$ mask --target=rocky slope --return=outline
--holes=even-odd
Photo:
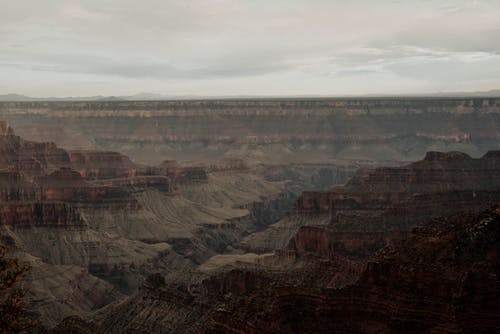
[[[58,102],[0,103],[0,111],[31,140],[21,139],[4,121],[0,125],[0,239],[19,257],[32,263],[32,274],[26,283],[32,290],[29,299],[32,310],[41,315],[46,327],[51,327],[68,315],[84,316],[66,318],[53,332],[200,332],[403,332],[486,332],[497,327],[495,320],[497,287],[497,231],[483,220],[499,221],[496,207],[478,218],[472,214],[500,201],[500,154],[494,150],[477,159],[455,151],[440,154],[436,149],[465,151],[476,157],[498,146],[500,108],[498,99],[330,100],[309,100],[133,102]],[[466,210],[472,213],[434,221],[410,235],[413,228],[430,219]],[[421,158],[431,148],[423,160],[408,165],[392,161]],[[35,140],[56,140],[64,148]],[[402,238],[407,240],[399,246],[386,246]],[[324,190],[304,192],[296,202],[296,195],[308,188]],[[365,167],[341,186],[360,167]],[[435,278],[445,272],[441,283]],[[456,251],[463,245],[468,252]],[[377,168],[381,163],[393,167]],[[473,247],[484,247],[473,253]]]
[[[500,328],[500,305],[498,295],[500,288],[499,273],[500,207],[497,206],[478,215],[462,214],[444,219],[436,219],[415,230],[409,238],[399,244],[385,248],[369,261],[366,268],[355,282],[339,289],[324,286],[316,287],[304,284],[298,286],[290,285],[279,279],[242,291],[214,313],[200,328],[201,333],[380,333],[496,333]],[[254,283],[259,281],[259,277],[251,279]],[[325,273],[316,272],[320,276]],[[226,275],[221,280],[230,277]]]
[[[155,166],[138,165],[120,153],[83,150],[67,151],[51,143],[39,143],[22,139],[4,122],[0,122],[0,240],[9,246],[14,255],[31,263],[33,269],[27,283],[30,290],[29,300],[32,310],[40,314],[45,325],[54,325],[64,317],[73,314],[83,315],[135,291],[149,274],[161,271],[173,280],[186,278],[192,270],[212,256],[225,252],[245,235],[275,221],[286,211],[290,209],[295,199],[287,187],[287,181],[268,181],[233,161],[209,166],[184,166],[171,161]]]
[[[474,159],[464,153],[456,152],[443,153],[439,152],[428,152],[423,160],[400,167],[386,167],[359,170],[344,186],[337,186],[328,191],[316,192],[304,192],[296,203],[294,211],[278,222],[259,232],[251,235],[242,241],[241,247],[247,250],[257,252],[267,252],[284,247],[301,226],[326,226],[334,231],[335,238],[333,242],[337,251],[351,256],[365,256],[382,247],[391,240],[405,237],[413,227],[433,217],[447,215],[463,211],[478,212],[496,203],[500,198],[500,155],[498,151],[490,151],[480,158]]]
[[[132,157],[136,161],[155,165],[166,159],[189,161],[213,162],[225,157],[246,159],[249,163],[325,163],[333,159],[413,161],[419,159],[429,150],[447,151],[458,150],[477,157],[489,150],[499,149],[500,117],[500,100],[493,98],[476,98],[472,99],[450,98],[375,99],[300,99],[173,101],[43,102],[0,102],[0,115],[7,118],[24,138],[40,141],[52,141],[67,149],[86,148],[120,152]]]
[[[444,153],[431,152],[421,161],[403,166],[360,170],[345,185],[326,192],[307,192],[297,202],[294,210],[279,222],[250,235],[242,241],[232,244],[232,250],[205,260],[202,265],[189,271],[189,280],[163,272],[153,276],[136,292],[122,301],[114,302],[83,320],[74,320],[79,325],[94,332],[189,333],[400,333],[493,333],[498,330],[500,313],[498,269],[500,230],[500,205],[478,214],[490,202],[498,203],[498,154],[493,151],[476,160],[458,152]],[[201,192],[194,191],[188,185],[178,187],[189,199],[215,207],[224,207],[226,201],[252,196],[252,192],[244,192],[241,177],[237,176],[231,181],[231,187],[222,186],[228,179],[220,178]],[[68,330],[73,325],[69,322],[61,324],[59,330]],[[451,213],[465,210],[466,212],[443,218]],[[233,189],[233,196],[228,196],[225,189]],[[263,183],[254,189],[266,187]]]
[[[251,268],[230,270],[190,284],[167,284],[161,274],[151,276],[146,283],[133,297],[107,307],[85,320],[72,320],[61,324],[59,330],[68,330],[79,326],[93,333],[114,333],[129,332],[152,333],[398,333],[495,333],[500,329],[499,276],[500,205],[479,214],[460,214],[446,218],[435,219],[414,230],[408,238],[401,242],[384,248],[365,263],[355,262],[331,254],[323,230],[303,229],[287,248],[273,255],[275,261],[294,255],[297,266],[285,270],[263,264]],[[303,236],[308,240],[317,240],[312,248],[302,244]]]

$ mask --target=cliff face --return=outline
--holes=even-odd
[[[484,190],[496,187],[500,182],[500,177],[498,171],[500,164],[499,151],[491,151],[478,159],[474,159],[462,152],[437,152],[431,151],[426,154],[423,160],[408,165],[404,167],[390,168],[380,168],[359,173],[348,182],[346,186],[351,192],[370,193],[385,193],[389,192],[400,193],[432,192],[471,189]]]
[[[199,166],[181,167],[177,161],[166,160],[162,162],[159,166],[151,169],[150,172],[156,174],[165,175],[180,183],[187,181],[207,181],[207,167]]]
[[[11,133],[5,136],[0,136],[0,147],[1,151],[0,164],[0,169],[8,169],[21,171],[25,171],[30,174],[39,174],[45,169],[51,169],[59,167],[69,167],[69,156],[66,151],[58,148],[52,143],[38,143],[25,141]]]
[[[149,281],[136,293],[121,303],[113,304],[88,319],[98,332],[117,333],[125,331],[203,333],[398,333],[402,332],[415,333],[441,332],[450,333],[493,333],[499,329],[498,280],[500,206],[475,215],[490,202],[498,202],[497,152],[491,152],[479,159],[453,152],[449,153],[429,153],[424,160],[397,168],[383,168],[359,171],[346,185],[327,192],[308,192],[298,201],[295,210],[279,222],[254,234],[267,234],[272,246],[283,245],[274,255],[243,254],[231,263],[236,270],[218,269],[209,274],[202,271],[189,271],[189,280],[174,280],[166,284],[162,274]],[[224,172],[209,175],[208,182],[179,185],[179,191],[192,201],[216,207],[225,201],[248,197],[248,183],[241,183],[241,174],[234,177],[229,188]],[[176,239],[171,242],[173,251],[201,263],[207,259],[192,249],[204,247],[193,238]],[[226,225],[209,224],[210,229],[203,229],[204,239],[217,244],[210,231],[233,231],[245,221],[240,218]],[[215,267],[235,254],[230,253],[210,262]],[[465,209],[472,212],[445,218],[435,218]],[[423,226],[413,229],[429,217],[434,218]],[[246,255],[257,260],[244,263]],[[176,164],[168,163],[168,169],[176,168]],[[257,188],[266,187],[265,183],[257,183]]]
[[[500,305],[498,297],[500,286],[497,278],[499,273],[500,206],[476,215],[462,214],[446,219],[435,220],[416,230],[410,238],[394,246],[386,248],[370,261],[358,280],[353,284],[337,289],[312,287],[305,284],[299,287],[285,284],[283,280],[276,280],[248,293],[244,291],[230,303],[226,303],[224,309],[219,308],[203,326],[201,331],[205,333],[287,333],[291,332],[326,333],[336,332],[343,333],[426,333],[430,332],[493,333],[500,329]],[[288,275],[301,275],[295,272]],[[325,275],[318,271],[316,275]]]
[[[462,214],[430,221],[417,229],[404,241],[384,248],[366,263],[353,262],[326,252],[321,258],[321,242],[311,248],[300,241],[304,236],[308,240],[325,240],[329,238],[322,230],[302,229],[288,248],[275,256],[279,258],[291,250],[306,255],[300,258],[303,265],[286,270],[270,269],[259,267],[252,269],[236,269],[207,278],[198,283],[168,285],[161,275],[151,278],[137,294],[122,303],[116,303],[92,316],[85,328],[94,328],[96,332],[116,333],[138,330],[152,334],[160,330],[169,333],[343,333],[496,333],[500,328],[500,307],[498,296],[500,285],[497,278],[499,273],[500,207],[496,207],[478,214]]]
[[[287,251],[293,251],[297,257],[301,258],[310,256],[315,257],[325,258],[327,259],[333,257],[334,253],[334,246],[335,234],[327,228],[310,226],[305,226],[300,228],[296,235],[291,239],[287,247]]]
[[[95,149],[117,151],[132,157],[136,161],[155,165],[166,159],[212,162],[226,158],[240,158],[252,164],[256,162],[275,163],[293,162],[297,163],[328,162],[335,159],[412,161],[419,159],[429,150],[458,150],[477,156],[489,150],[500,149],[498,141],[500,130],[500,101],[496,99],[416,99],[338,99],[206,101],[110,102],[32,102],[0,103],[0,114],[5,115],[24,137],[39,141],[54,141],[66,148],[91,147]]]
[[[85,179],[98,179],[121,178],[133,177],[137,175],[137,166],[127,157],[121,154],[114,152],[87,151],[83,151],[70,151],[70,157],[71,167],[82,175]]]
[[[0,216],[0,224],[15,226],[58,226],[83,225],[83,221],[78,212],[77,206],[107,206],[132,208],[137,206],[136,202],[123,188],[87,183],[79,173],[69,168],[68,154],[52,144],[43,144],[26,142],[11,133],[0,146],[8,154],[4,155],[4,166],[5,170],[0,172],[0,205],[2,209]]]
[[[242,243],[243,248],[250,251],[260,253],[270,252],[286,246],[288,242],[302,227],[314,226],[315,229],[324,228],[332,240],[334,253],[357,257],[366,257],[394,240],[405,238],[415,226],[437,216],[449,215],[464,211],[479,212],[498,202],[500,198],[500,160],[498,151],[491,151],[480,158],[476,159],[459,152],[429,152],[423,160],[399,167],[364,168],[359,170],[342,186],[336,186],[327,191],[304,191],[296,202],[293,210],[278,222],[246,238]],[[310,243],[320,242],[311,235]]]
[[[0,203],[0,224],[15,227],[34,227],[38,226],[55,227],[84,226],[85,224],[79,213],[76,209],[65,203],[39,203]]]
[[[270,223],[283,212],[289,210],[294,200],[286,188],[285,182],[270,182],[249,170],[240,160],[227,160],[217,164],[184,166],[174,161],[165,162],[155,166],[138,165],[122,154],[106,151],[79,150],[67,151],[51,143],[32,142],[15,135],[14,131],[4,123],[0,124],[0,237],[15,253],[34,265],[34,275],[27,280],[28,288],[33,288],[29,300],[30,310],[40,314],[44,325],[54,325],[67,315],[85,314],[136,291],[146,276],[161,270],[184,282],[198,264],[222,252],[249,233]],[[55,279],[51,279],[51,272],[62,274]],[[102,295],[110,292],[109,298]]]
[[[159,190],[165,193],[174,193],[176,182],[202,181],[207,179],[205,170],[201,167],[186,167],[176,166],[174,170],[157,167],[149,167],[135,164],[127,157],[115,152],[83,151],[74,151],[68,152],[51,143],[38,143],[25,140],[15,135],[13,130],[5,123],[1,123],[2,134],[0,140],[0,201],[8,203],[8,212],[12,212],[13,208],[19,204],[15,211],[19,214],[26,209],[25,202],[33,202],[31,213],[42,212],[53,202],[59,204],[52,207],[68,208],[72,206],[85,207],[106,206],[110,208],[119,208],[136,209],[140,206],[130,193],[142,189],[150,188]],[[53,218],[57,221],[65,221],[69,216],[62,211],[61,219]],[[14,220],[6,216],[0,222],[8,224]],[[33,221],[41,222],[45,219],[38,220],[33,216]],[[61,210],[53,209],[54,215]],[[62,206],[60,202],[67,203]]]
[[[343,186],[334,188],[327,192],[304,192],[296,204],[295,215],[325,215],[329,217],[331,224],[341,231],[347,229],[363,231],[408,231],[420,221],[436,215],[450,214],[458,211],[469,210],[478,211],[493,204],[498,200],[500,185],[500,162],[498,151],[492,151],[478,159],[474,159],[465,154],[457,152],[442,153],[438,152],[429,152],[423,160],[402,167],[380,168],[359,171]]]

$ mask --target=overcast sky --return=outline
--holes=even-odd
[[[174,95],[331,95],[394,94],[489,90],[500,88],[500,0],[348,0],[105,0],[0,0],[0,94],[15,93],[37,96],[125,95],[146,92]]]

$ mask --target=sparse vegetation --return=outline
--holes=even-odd
[[[10,258],[6,255],[7,251],[6,246],[0,245],[0,334],[15,333],[24,333],[35,326],[35,322],[27,318],[24,300],[25,290],[17,287],[17,283],[25,277],[29,271],[29,267],[25,265],[20,264],[17,259]]]

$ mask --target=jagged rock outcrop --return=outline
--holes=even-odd
[[[152,169],[152,173],[156,174],[165,175],[171,178],[180,183],[188,181],[207,181],[207,176],[206,167],[202,166],[194,166],[182,167],[177,161],[167,160],[161,163],[158,167]]]
[[[13,130],[8,124],[6,121],[0,121],[0,136],[10,136],[14,135],[14,131]]]
[[[345,234],[349,232],[384,233],[382,232],[395,233],[409,231],[419,223],[437,215],[446,215],[461,211],[479,211],[497,202],[500,196],[500,160],[498,152],[491,151],[477,160],[461,152],[428,152],[423,160],[401,167],[379,168],[358,171],[344,186],[334,188],[327,192],[304,192],[296,204],[295,214],[309,216],[325,216],[334,229]]]
[[[4,129],[3,134],[0,138],[0,169],[7,170],[23,171],[34,175],[43,173],[43,170],[49,170],[54,168],[65,167],[69,166],[69,154],[64,150],[59,148],[53,143],[41,143],[26,141],[15,135],[13,130],[7,125],[3,125]]]
[[[287,251],[293,251],[296,255],[296,256],[301,258],[310,256],[324,258],[328,259],[334,256],[334,242],[336,238],[334,232],[325,227],[305,226],[300,228],[294,237],[290,241],[287,247]]]
[[[445,219],[437,219],[415,230],[411,237],[394,246],[385,248],[370,261],[357,281],[339,289],[311,287],[304,284],[300,286],[288,285],[279,279],[251,292],[243,291],[230,302],[219,308],[201,328],[202,333],[288,333],[292,332],[309,333],[427,333],[431,332],[450,333],[494,333],[500,329],[500,305],[498,295],[500,291],[499,273],[500,207],[497,206],[478,215],[461,214]],[[315,275],[322,276],[324,272],[318,271]],[[292,272],[287,275],[298,275]]]
[[[35,203],[23,202],[21,203],[0,203],[0,225],[6,225],[14,227],[34,227],[38,226],[51,227],[63,227],[76,226],[76,227],[85,225],[84,221],[79,213],[76,209],[65,203],[40,203],[42,202]]]
[[[237,161],[229,162],[218,169],[197,165],[184,166],[172,161],[158,166],[139,165],[119,153],[82,150],[68,152],[52,144],[27,141],[17,136],[6,124],[0,138],[0,152],[6,153],[0,157],[0,240],[8,240],[11,248],[18,254],[24,254],[27,261],[36,263],[36,274],[27,286],[34,289],[29,301],[32,311],[42,316],[43,325],[52,326],[67,315],[86,314],[128,294],[133,294],[150,273],[160,271],[183,281],[195,267],[213,256],[225,251],[247,234],[277,218],[283,212],[289,210],[293,202],[283,182],[272,183],[246,169],[241,168]],[[74,325],[81,329],[85,322],[65,321],[58,327],[68,329]],[[57,279],[50,279],[49,270],[62,273]],[[58,290],[44,291],[54,285],[60,286]],[[100,295],[110,292],[110,299]]]
[[[189,284],[165,284],[161,277],[156,276],[153,283],[150,278],[135,295],[121,303],[115,303],[97,313],[89,318],[89,326],[94,326],[97,333],[117,333],[140,330],[146,333],[198,333],[204,331],[211,318],[221,312],[226,313],[238,302],[240,297],[251,295],[271,288],[280,288],[287,285],[318,287],[324,285],[337,288],[344,286],[355,280],[359,276],[363,266],[342,259],[334,258],[326,261],[312,262],[307,268],[299,269],[290,275],[283,271],[251,271],[236,269],[214,276]],[[317,276],[316,271],[322,272]]]
[[[342,187],[337,187],[328,192],[305,192],[297,203],[296,209],[298,213],[311,214],[329,214],[334,215],[338,212],[350,210],[383,210],[395,204],[409,199],[416,194],[426,194],[462,191],[478,192],[483,191],[496,190],[500,188],[500,162],[499,151],[490,151],[481,158],[475,159],[461,152],[428,152],[423,160],[402,167],[380,168],[359,171]]]
[[[490,151],[482,157],[475,159],[463,153],[457,152],[428,152],[423,160],[397,167],[362,168],[344,186],[336,186],[327,191],[306,191],[302,193],[291,212],[275,224],[246,238],[241,242],[241,248],[252,252],[265,253],[284,247],[302,226],[323,226],[329,231],[333,231],[333,246],[337,253],[354,257],[366,257],[394,240],[404,238],[417,225],[433,217],[448,215],[463,211],[478,212],[500,201],[500,151]]]
[[[137,167],[128,157],[116,152],[102,151],[77,150],[79,151],[70,151],[70,157],[71,167],[80,173],[84,178],[92,180],[97,179],[124,178],[136,176],[138,174]]]

